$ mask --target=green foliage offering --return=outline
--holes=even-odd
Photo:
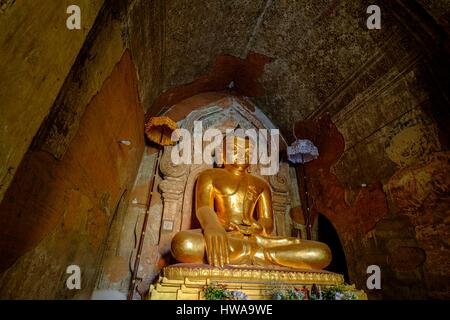
[[[314,285],[311,289],[304,288],[300,289],[293,287],[286,287],[273,289],[270,293],[273,300],[357,300],[358,298],[352,290],[350,286],[340,285],[336,285],[321,287]],[[206,300],[248,300],[247,295],[242,292],[227,290],[224,285],[215,284],[206,286],[204,290],[204,296]]]
[[[207,286],[204,292],[205,299],[208,300],[223,300],[225,296],[225,290],[223,287],[215,286]]]
[[[204,293],[204,295],[206,300],[248,300],[248,299],[247,295],[242,292],[238,291],[231,291],[226,289],[225,286],[221,285],[209,285],[205,288]]]
[[[282,289],[276,289],[272,291],[272,299],[277,300],[303,300],[305,296],[303,292],[295,288],[284,288]]]
[[[352,292],[345,289],[345,287],[341,286],[329,286],[327,287],[326,287],[321,290],[322,298],[324,300],[356,300],[357,296]]]
[[[317,285],[313,285],[310,289],[303,287],[303,289],[299,289],[294,287],[281,288],[273,289],[271,292],[272,299],[277,300],[355,300],[359,298],[352,291],[351,287],[347,286],[338,286],[334,285],[321,288]]]

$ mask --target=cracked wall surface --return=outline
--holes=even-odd
[[[85,0],[77,2],[83,13],[83,21],[81,30],[70,30],[66,28],[67,7],[73,3],[69,1],[53,1],[7,1],[2,4],[0,15],[0,27],[2,31],[0,37],[0,99],[1,103],[0,116],[0,201],[1,201],[23,157],[30,145],[42,122],[49,112],[56,96],[61,88],[103,4],[103,0]]]

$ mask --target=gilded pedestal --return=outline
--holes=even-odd
[[[262,268],[251,266],[229,266],[222,268],[217,268],[206,265],[196,264],[176,264],[163,269],[159,278],[155,284],[151,286],[149,294],[149,299],[154,300],[200,300],[204,299],[203,292],[205,286],[212,284],[219,284],[224,285],[230,290],[234,290],[243,292],[248,296],[250,300],[270,300],[273,289],[280,288],[293,287],[300,288],[304,286],[310,287],[314,284],[321,286],[338,285],[344,285],[344,280],[342,275],[322,270],[298,270],[294,269],[273,267],[274,268]],[[356,290],[353,291],[359,299],[367,299],[365,292]]]

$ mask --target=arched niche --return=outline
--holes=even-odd
[[[319,213],[317,217],[317,240],[326,244],[329,246],[333,254],[332,256],[332,260],[329,266],[327,266],[326,270],[336,273],[342,274],[346,282],[350,283],[345,251],[343,247],[339,236],[337,231],[331,221],[323,214]]]
[[[194,201],[195,183],[200,173],[214,165],[206,164],[188,164],[175,165],[171,159],[172,146],[164,147],[160,165],[160,170],[163,179],[159,186],[163,201],[163,208],[159,247],[162,254],[170,250],[170,243],[174,235],[181,230],[191,229]],[[226,129],[276,129],[269,119],[255,106],[248,99],[229,96],[192,111],[183,119],[177,122],[180,127],[193,133],[195,121],[202,121],[204,131],[210,128],[214,128],[225,134]],[[260,175],[260,165],[252,165],[249,170],[253,174],[257,175],[268,181],[271,187],[275,226],[274,234],[281,235],[289,235],[291,222],[288,214],[290,207],[288,188],[290,184],[289,178],[289,167],[287,163],[281,161],[277,175],[267,176]],[[280,134],[280,150],[285,149],[286,143],[284,138]]]

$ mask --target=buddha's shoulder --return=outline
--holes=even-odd
[[[199,174],[198,178],[199,180],[208,181],[208,180],[213,182],[214,178],[221,177],[225,176],[226,177],[230,175],[230,173],[226,170],[222,168],[211,168],[203,171]],[[259,187],[271,189],[270,188],[269,183],[264,179],[260,177],[255,175],[249,174],[249,178],[252,185],[261,186]]]
[[[219,171],[217,170],[222,170],[219,168],[208,168],[210,169],[206,169],[201,172],[200,175],[206,175]]]

